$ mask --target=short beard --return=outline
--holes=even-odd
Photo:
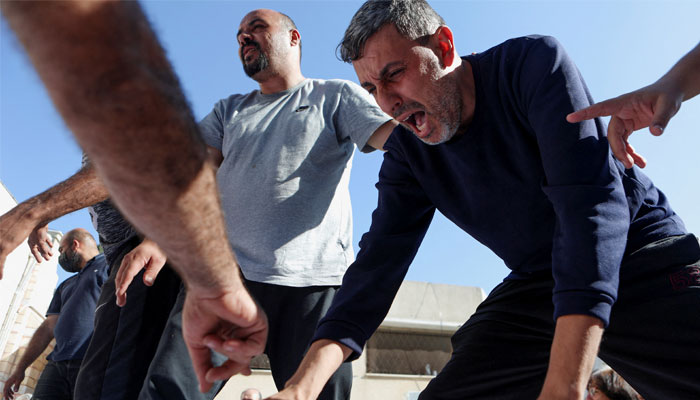
[[[441,66],[436,58],[431,57],[428,61],[420,66],[422,75],[427,75],[434,83],[426,88],[427,95],[431,100],[431,104],[426,104],[421,107],[424,111],[430,109],[433,114],[437,119],[439,124],[439,137],[418,138],[426,144],[431,145],[437,145],[447,142],[455,136],[461,125],[463,102],[457,83],[450,75],[442,76],[439,73]]]
[[[252,78],[257,73],[266,69],[269,65],[269,60],[267,56],[261,49],[260,45],[256,42],[251,41],[250,43],[246,43],[246,45],[251,44],[256,48],[258,55],[256,59],[251,61],[252,62],[247,63],[242,59],[243,68],[247,76]]]
[[[81,271],[80,265],[82,260],[77,252],[73,252],[72,254],[68,254],[70,250],[65,250],[59,257],[59,264],[66,272],[71,273],[75,273]]]

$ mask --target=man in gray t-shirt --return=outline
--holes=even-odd
[[[352,216],[348,186],[351,164],[355,146],[364,151],[382,147],[396,123],[381,110],[365,90],[348,81],[305,79],[300,70],[300,35],[290,18],[273,10],[256,10],[245,16],[238,32],[239,53],[246,74],[259,83],[260,89],[244,95],[233,95],[218,102],[211,113],[200,122],[200,129],[214,163],[219,167],[217,178],[231,245],[237,257],[249,291],[258,301],[269,318],[269,332],[266,349],[275,383],[280,390],[297,368],[309,344],[318,321],[324,316],[347,268],[355,258],[352,248]],[[182,352],[186,352],[179,328],[181,309],[177,304],[173,312],[139,398],[196,398],[211,399],[223,385],[220,381],[206,394],[199,394],[191,363],[181,361]],[[319,399],[349,399],[352,376],[351,367],[348,363],[333,375]],[[214,349],[226,355],[227,350],[222,347]]]

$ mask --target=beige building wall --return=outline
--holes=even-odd
[[[43,322],[45,313],[51,300],[58,278],[56,271],[58,256],[57,246],[62,236],[61,232],[49,231],[53,238],[54,256],[51,260],[38,264],[33,258],[25,241],[7,257],[4,269],[4,276],[0,283],[0,387],[4,387],[5,380],[12,372],[15,363],[19,358],[37,327]],[[26,372],[26,378],[18,393],[31,393],[46,362],[45,357],[53,347],[53,343]],[[4,214],[18,203],[0,182],[0,214]]]
[[[481,288],[420,282],[404,281],[387,316],[378,331],[439,334],[449,336],[457,330],[474,312],[486,295]],[[428,375],[407,375],[367,373],[367,350],[359,359],[353,362],[353,377],[352,400],[415,400],[419,392],[424,389],[433,376]],[[242,391],[251,387],[259,389],[265,397],[277,392],[269,370],[254,370],[250,377],[238,376],[231,379],[216,399],[221,400],[239,400]]]

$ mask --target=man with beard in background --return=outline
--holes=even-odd
[[[237,36],[240,57],[246,74],[259,83],[260,89],[247,94],[238,94],[219,101],[199,125],[213,162],[218,166],[217,178],[231,246],[236,255],[248,289],[268,316],[270,329],[266,349],[275,383],[280,390],[294,372],[308,347],[316,325],[328,308],[347,268],[354,258],[352,246],[352,218],[348,186],[352,158],[355,147],[365,151],[379,149],[396,125],[359,86],[348,81],[308,79],[301,74],[301,36],[289,16],[270,10],[254,10],[243,18]],[[204,395],[197,393],[194,374],[182,338],[181,321],[183,290],[162,337],[140,399],[181,399],[212,398],[224,384],[220,381]],[[346,363],[331,377],[319,399],[349,399],[352,378],[351,364]],[[142,254],[138,261],[123,263],[117,278],[117,291],[120,298],[134,277],[146,264],[145,260],[164,259],[163,253]],[[157,274],[158,264],[148,263],[145,277],[152,279]],[[223,367],[207,378],[224,379],[232,375]],[[152,250],[154,243],[145,243]]]
[[[5,381],[4,400],[14,399],[14,393],[18,391],[25,376],[25,370],[39,357],[54,338],[56,342],[52,352],[47,357],[48,361],[35,387],[33,398],[39,400],[72,400],[77,376],[84,355],[93,332],[93,318],[100,290],[108,275],[108,265],[104,255],[100,254],[94,239],[86,230],[78,228],[70,231],[64,235],[59,246],[59,264],[67,273],[77,273],[60,284],[56,290],[46,313],[46,318],[35,332],[10,377]]]

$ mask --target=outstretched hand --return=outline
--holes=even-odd
[[[646,167],[646,160],[634,150],[627,140],[634,131],[647,127],[653,135],[659,136],[663,133],[669,121],[679,110],[684,97],[681,91],[671,85],[657,82],[649,86],[590,106],[567,115],[567,121],[574,123],[593,118],[605,116],[611,116],[608,128],[608,139],[614,155],[624,164],[626,168],[630,168],[635,164],[642,168]]]
[[[118,306],[122,307],[126,304],[127,296],[127,290],[136,275],[143,269],[145,269],[143,276],[144,284],[151,287],[158,274],[167,261],[167,257],[156,243],[148,239],[144,239],[144,241],[131,251],[124,256],[121,263],[115,279],[116,299]]]
[[[242,284],[235,284],[215,293],[207,288],[188,288],[183,310],[183,337],[188,348],[199,383],[201,393],[209,390],[213,382],[228,378],[239,373],[250,375],[250,361],[255,356],[261,354],[264,350],[268,332],[268,325],[266,315]],[[228,357],[228,360],[219,366],[214,366],[211,361],[211,350],[216,351]]]

